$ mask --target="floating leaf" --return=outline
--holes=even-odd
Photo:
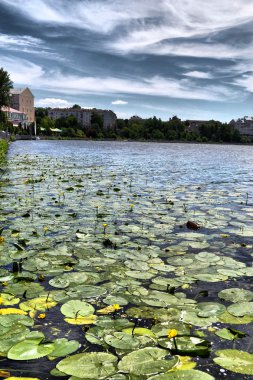
[[[225,312],[226,308],[224,305],[218,303],[212,302],[201,302],[203,303],[198,303],[196,310],[198,316],[203,318],[207,318],[213,316],[215,316],[221,314]]]
[[[181,370],[177,372],[173,372],[160,375],[153,376],[147,379],[150,380],[183,380],[181,379],[190,380],[215,380],[215,378],[209,374],[206,373],[198,370]]]
[[[20,299],[11,294],[5,293],[1,293],[0,296],[0,304],[3,305],[7,306],[10,305],[18,304],[20,300]]]
[[[253,316],[250,316],[246,315],[242,317],[238,317],[234,316],[226,311],[226,312],[220,315],[219,316],[219,321],[224,322],[222,323],[235,324],[247,324],[253,322]]]
[[[230,340],[232,341],[238,338],[241,338],[246,336],[246,334],[240,331],[236,330],[232,328],[224,328],[215,332],[216,335],[224,339]]]
[[[56,303],[52,298],[45,296],[40,296],[42,297],[35,298],[28,301],[26,301],[20,304],[20,308],[25,311],[34,311],[38,310],[41,311],[45,311],[57,305],[57,301]]]
[[[14,345],[10,350],[9,350],[7,355],[8,359],[17,360],[28,360],[37,359],[50,354],[54,349],[54,345],[55,344],[51,343],[40,344],[41,339],[28,339]]]
[[[111,354],[105,353],[95,352],[90,353],[83,353],[74,355],[66,358],[62,360],[57,364],[56,368],[65,373],[74,376],[83,378],[85,373],[86,379],[102,379],[112,375],[117,372],[116,366],[118,361],[117,357]]]
[[[86,302],[77,300],[71,300],[62,305],[61,309],[61,313],[70,318],[72,318],[83,317],[92,315],[95,309],[92,305]]]
[[[70,324],[75,325],[82,325],[93,324],[96,320],[96,315],[88,315],[90,316],[81,317],[81,316],[74,318],[64,318],[64,322],[65,321]]]
[[[133,350],[137,348],[142,344],[138,338],[138,337],[127,334],[123,332],[116,332],[111,334],[104,337],[104,341],[109,345],[117,349],[129,350]]]
[[[131,334],[143,336],[148,336],[152,338],[156,338],[156,336],[150,329],[139,327],[135,327],[137,328],[131,328],[123,329],[122,332],[129,334]]]
[[[79,342],[75,340],[71,340],[69,341],[65,338],[59,338],[61,339],[57,339],[53,342],[54,344],[54,351],[50,353],[50,356],[55,357],[59,357],[68,355],[76,351],[80,346]]]
[[[233,304],[228,307],[227,310],[229,313],[237,317],[248,316],[253,316],[253,302],[239,302],[234,304]]]
[[[251,291],[239,288],[229,288],[223,290],[218,293],[219,298],[231,302],[236,303],[238,302],[249,301],[253,300],[253,292]]]
[[[18,314],[19,315],[27,315],[27,312],[24,311],[16,308],[2,308],[4,309],[0,309],[0,315]]]
[[[214,353],[219,357],[213,359],[215,363],[219,365],[224,368],[233,372],[249,375],[253,375],[253,354],[247,353],[249,352],[245,352],[238,350],[229,349],[225,350],[219,350]]]
[[[168,356],[168,351],[162,349],[156,348],[148,347],[134,351],[127,355],[123,357],[119,363],[119,367],[120,371],[129,373],[137,375],[149,375],[167,371],[176,365],[178,361],[176,357],[169,359],[164,359],[167,354]]]

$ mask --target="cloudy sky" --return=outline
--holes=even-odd
[[[0,0],[0,66],[8,71],[16,87],[28,86],[34,94],[37,106],[66,107],[77,103],[84,107],[94,107],[114,110],[119,117],[127,118],[133,115],[148,117],[155,115],[165,120],[174,115],[184,119],[215,119],[226,121],[253,113],[253,4],[251,0],[177,0]]]

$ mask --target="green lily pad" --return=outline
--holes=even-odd
[[[224,313],[226,311],[226,307],[223,305],[218,303],[212,302],[201,302],[203,303],[198,303],[196,310],[196,312],[199,317],[206,318]]]
[[[84,378],[84,374],[86,379],[103,379],[117,372],[116,366],[118,361],[117,357],[111,354],[98,352],[93,352],[89,353],[84,353],[78,354],[65,358],[58,363],[56,367],[59,370],[69,375]]]
[[[147,347],[130,353],[122,358],[122,359],[119,363],[119,367],[120,371],[136,375],[149,375],[167,371],[172,368],[177,364],[178,360],[176,357],[169,359],[164,359],[167,354],[168,356],[168,351],[163,349]]]
[[[181,379],[190,380],[215,380],[215,378],[209,374],[206,373],[198,370],[179,370],[181,371],[177,371],[169,373],[153,376],[148,378],[148,380],[183,380]]]
[[[223,322],[221,323],[236,324],[247,324],[253,322],[253,316],[250,316],[246,315],[242,317],[237,317],[233,315],[226,311],[223,314],[219,315],[219,321]]]
[[[228,350],[219,350],[214,353],[219,357],[217,357],[213,359],[215,363],[226,369],[237,373],[249,375],[253,375],[253,354],[252,354],[238,350],[230,349],[226,349]]]
[[[55,344],[51,343],[40,344],[41,340],[40,338],[36,339],[27,339],[21,342],[16,344],[9,350],[7,355],[8,359],[17,360],[28,360],[37,359],[48,355],[52,353],[54,349],[54,345]]]
[[[127,334],[130,334],[142,336],[148,336],[152,338],[156,338],[156,336],[151,330],[146,328],[137,327],[135,328],[130,328],[124,329],[121,331]]]
[[[246,334],[240,331],[236,330],[232,328],[224,328],[215,332],[216,335],[222,338],[227,340],[234,341],[235,339],[242,338],[246,336]]]
[[[229,313],[237,317],[248,316],[253,316],[253,302],[239,302],[234,304],[233,304],[228,307],[227,310]]]
[[[77,300],[71,300],[62,305],[61,309],[61,313],[70,318],[75,318],[78,316],[83,316],[81,317],[92,315],[95,309],[94,308],[92,305],[86,302]]]
[[[57,339],[53,342],[54,344],[54,351],[50,353],[50,356],[55,357],[59,357],[68,355],[74,352],[80,347],[80,343],[78,341],[74,340],[69,341],[65,338],[59,338],[61,339]]]
[[[104,341],[109,345],[117,349],[129,350],[133,350],[139,347],[140,347],[140,339],[136,336],[122,332],[116,332],[111,334],[104,337]]]
[[[5,327],[9,327],[18,323],[28,327],[34,325],[34,320],[25,315],[11,314],[9,315],[0,315],[0,325]]]
[[[219,298],[230,302],[237,303],[237,302],[252,301],[253,299],[253,292],[251,291],[239,288],[229,288],[223,290],[218,293]]]
[[[5,353],[14,345],[19,342],[24,340],[27,335],[29,334],[30,330],[25,326],[21,324],[17,323],[15,324],[1,329],[0,344],[0,352]]]

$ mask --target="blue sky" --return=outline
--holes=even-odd
[[[211,0],[207,2],[199,0],[48,0],[0,0],[0,66],[8,71],[16,87],[28,86],[34,94],[36,106],[65,107],[78,103],[83,107],[93,107],[111,109],[120,117],[127,118],[133,115],[144,117],[158,116],[167,121],[173,114],[183,119],[192,119],[229,121],[234,118],[253,114],[253,0]]]

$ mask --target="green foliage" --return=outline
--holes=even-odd
[[[13,84],[7,71],[6,71],[2,68],[0,68],[0,109],[4,106],[8,106],[10,103],[10,98],[11,96],[10,91],[13,87]]]
[[[74,138],[107,139],[153,140],[164,141],[185,141],[203,143],[216,142],[221,143],[225,142],[240,143],[252,143],[252,138],[245,136],[241,136],[239,132],[232,125],[213,120],[204,122],[199,126],[194,128],[190,127],[190,121],[183,121],[176,116],[171,117],[168,121],[163,121],[159,118],[155,117],[146,119],[117,119],[117,127],[109,128],[103,126],[103,117],[96,111],[92,112],[90,127],[85,127],[79,123],[75,116],[62,117],[54,121],[48,118],[48,108],[36,108],[36,116],[38,131],[47,135],[53,135],[51,128],[57,128],[63,131],[59,135],[66,138],[70,137]],[[71,108],[77,109],[81,109],[80,105],[76,104]]]
[[[8,144],[6,140],[0,140],[0,166],[4,163],[8,148]]]

